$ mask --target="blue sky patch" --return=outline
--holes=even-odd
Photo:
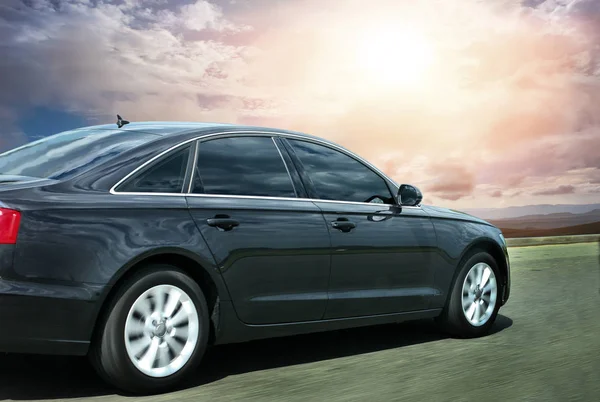
[[[24,132],[30,141],[34,140],[60,132],[77,128],[84,126],[90,125],[88,120],[84,117],[77,114],[64,111],[56,110],[44,107],[37,107],[22,114],[17,123],[18,127]]]

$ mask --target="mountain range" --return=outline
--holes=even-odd
[[[542,215],[566,213],[577,214],[583,214],[595,210],[600,209],[600,203],[598,204],[583,204],[579,205],[575,204],[560,204],[556,205],[544,204],[537,205],[515,206],[503,208],[479,208],[461,209],[465,212],[483,219],[490,220],[507,219],[521,217],[531,215]]]
[[[600,204],[589,204],[585,205],[537,205],[496,209],[466,209],[465,212],[489,221],[503,230],[505,237],[527,237],[596,234],[600,234]]]

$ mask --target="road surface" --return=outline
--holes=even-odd
[[[175,393],[135,399],[117,395],[99,381],[85,359],[12,355],[0,356],[0,400],[87,400],[111,402],[125,400],[160,401],[369,401],[596,401],[600,400],[600,272],[598,243],[511,248],[513,287],[510,301],[502,310],[493,334],[477,340],[449,339],[439,334],[429,321],[350,330],[217,347],[210,352],[196,378]],[[1,326],[0,330],[16,330]]]

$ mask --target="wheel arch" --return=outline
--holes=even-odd
[[[214,343],[219,332],[220,314],[219,304],[221,300],[229,300],[229,295],[218,273],[210,273],[209,269],[188,252],[178,249],[163,249],[146,253],[129,262],[115,275],[99,300],[98,307],[91,334],[93,343],[102,323],[106,318],[109,307],[119,289],[137,272],[147,266],[154,264],[168,264],[180,269],[192,278],[200,287],[206,298],[210,316],[211,325],[209,343]]]
[[[509,268],[507,259],[504,251],[500,245],[492,239],[484,237],[474,240],[468,247],[467,246],[458,260],[459,261],[457,266],[456,273],[458,273],[458,267],[471,255],[478,251],[482,251],[486,252],[492,256],[498,265],[502,279],[501,284],[502,282],[503,289],[506,285],[508,277],[508,270]]]

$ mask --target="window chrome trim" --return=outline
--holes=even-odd
[[[347,204],[358,205],[365,205],[381,207],[389,204],[368,203],[331,200],[326,200],[322,199],[281,197],[261,196],[234,195],[214,194],[175,193],[160,193],[156,192],[154,193],[132,192],[118,192],[114,195],[145,196],[164,196],[187,197],[212,198],[250,199],[263,200],[309,202],[316,203],[320,202],[327,203]],[[418,206],[401,206],[402,209],[422,209]]]
[[[190,181],[187,192],[185,193],[192,193],[192,190],[194,182],[194,177],[196,173],[199,149],[199,143],[196,141],[194,145],[194,152],[192,164],[192,170],[190,174]]]
[[[235,135],[246,134],[262,136],[270,136],[274,141],[273,137],[277,136],[287,138],[293,138],[330,147],[355,159],[362,163],[393,184],[398,187],[397,183],[368,161],[348,150],[336,144],[316,138],[293,134],[274,131],[229,131],[224,132],[202,135],[186,140],[161,152],[139,166],[116,183],[109,191],[111,195],[148,196],[171,196],[227,198],[279,200],[310,202],[319,202],[362,205],[383,205],[371,203],[331,200],[304,198],[271,197],[263,196],[228,195],[212,194],[195,194],[191,193],[190,189],[185,193],[155,193],[133,192],[119,192],[115,190],[116,188],[150,164],[169,153],[192,142],[197,141],[195,153],[197,159],[198,148],[203,141],[220,137],[225,137]],[[421,206],[401,206],[402,208],[415,209],[422,209]],[[193,170],[190,184],[193,182]],[[275,142],[276,147],[282,156],[279,148]],[[288,169],[287,165],[283,159],[286,169]]]
[[[271,136],[271,139],[274,145],[277,150],[281,160],[285,168],[291,183],[294,193],[296,196],[296,198],[300,198],[298,196],[298,192],[294,183],[294,181],[289,170],[288,165],[285,160],[279,147],[274,137],[275,136]]]

